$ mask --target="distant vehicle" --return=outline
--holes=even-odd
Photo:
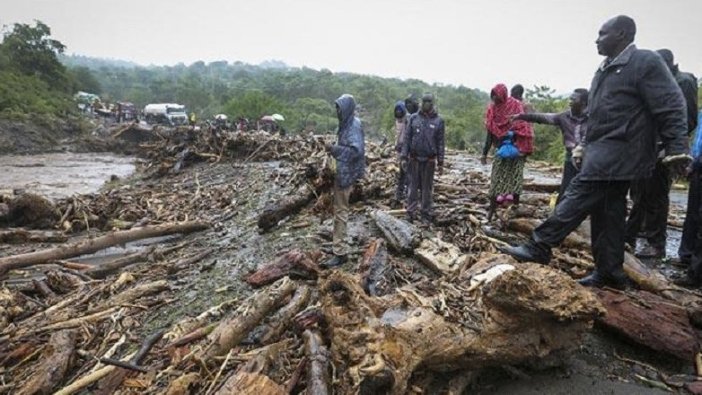
[[[156,104],[150,104],[146,105],[143,112],[144,112],[145,121],[150,124],[162,124],[172,126],[187,125],[189,121],[184,105],[172,103],[158,103]]]
[[[115,108],[115,117],[117,122],[129,122],[137,120],[137,111],[135,105],[130,102],[117,102]]]
[[[85,112],[89,112],[91,109],[93,103],[100,100],[99,96],[95,94],[81,91],[79,91],[74,95],[74,99],[77,103],[79,108],[80,109]]]

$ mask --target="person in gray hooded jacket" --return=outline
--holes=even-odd
[[[333,203],[334,217],[333,244],[333,257],[320,265],[327,267],[333,267],[347,262],[348,246],[346,242],[346,235],[349,206],[349,197],[354,183],[364,176],[365,168],[364,134],[360,120],[354,116],[356,104],[352,95],[344,94],[335,101],[337,116],[339,124],[336,144],[326,146],[326,151],[336,160],[336,173],[333,193],[334,197]]]

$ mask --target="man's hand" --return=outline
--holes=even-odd
[[[692,157],[687,154],[678,154],[676,155],[670,155],[666,156],[662,159],[662,163],[667,166],[673,174],[673,176],[684,176],[688,173],[687,168],[691,165],[692,161]]]
[[[401,169],[405,171],[406,173],[408,170],[408,159],[405,157],[401,157],[400,160],[400,165]]]
[[[487,163],[487,156],[481,156],[480,158],[480,162],[482,165],[486,165]]]
[[[332,144],[325,144],[325,150],[327,153],[331,153],[333,146]]]
[[[582,165],[582,160],[584,152],[584,150],[582,146],[579,145],[573,149],[572,154],[571,162],[576,169],[579,170]]]
[[[509,116],[510,123],[516,120],[521,120],[521,115],[523,114],[513,114]]]

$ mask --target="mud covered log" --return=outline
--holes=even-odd
[[[315,197],[315,190],[310,184],[304,184],[294,194],[285,196],[276,201],[270,202],[264,207],[263,211],[260,215],[257,222],[259,229],[264,232],[268,231],[274,227],[282,220],[290,215],[297,213],[304,207],[313,201]]]
[[[116,259],[101,264],[84,271],[85,274],[94,279],[105,279],[107,276],[116,272],[123,268],[136,263],[145,261],[154,250],[149,249],[144,251],[138,252]]]
[[[536,227],[540,225],[543,221],[532,218],[516,218],[508,222],[508,228],[512,230],[526,235],[530,235]],[[568,235],[561,245],[567,248],[584,249],[590,249],[590,241],[589,236],[585,237],[581,232],[577,231]]]
[[[371,215],[376,225],[381,231],[385,239],[391,248],[399,253],[406,254],[411,254],[420,242],[420,234],[416,227],[405,221],[396,218],[382,211],[373,211]]]
[[[7,271],[44,263],[53,260],[65,259],[96,252],[112,246],[126,243],[132,241],[154,237],[181,233],[185,234],[203,230],[209,227],[208,222],[192,221],[180,223],[149,226],[122,231],[112,232],[102,236],[72,244],[50,249],[17,255],[0,258],[0,276],[6,275]]]
[[[213,357],[224,355],[232,348],[239,344],[247,335],[254,328],[272,311],[282,305],[287,297],[293,293],[296,287],[295,283],[286,277],[277,282],[270,288],[262,290],[251,296],[229,317],[221,322],[208,337],[208,344],[200,354],[200,359],[205,361]]]
[[[54,204],[44,197],[30,193],[24,193],[15,197],[7,203],[8,209],[5,215],[0,216],[0,224],[8,224],[11,226],[24,227],[34,229],[47,228],[51,228],[59,218],[59,215]]]
[[[64,242],[68,240],[67,236],[61,232],[53,231],[42,231],[30,230],[18,228],[19,229],[6,229],[0,230],[0,244],[12,244],[35,243],[51,243]]]
[[[384,239],[373,239],[370,243],[364,253],[362,261],[359,267],[359,272],[361,276],[362,287],[367,294],[373,296],[380,296],[389,292],[390,288],[387,277],[390,273],[390,269],[388,266],[388,254]]]
[[[303,252],[299,250],[293,250],[286,253],[274,262],[263,267],[246,278],[245,281],[252,286],[257,287],[270,284],[286,276],[293,278],[312,279],[316,279],[319,273],[317,265]]]
[[[469,313],[474,317],[471,322],[453,322],[433,310],[442,303],[434,296],[421,294],[422,290],[414,288],[400,289],[394,298],[373,298],[365,295],[354,276],[338,271],[333,272],[321,283],[322,307],[331,335],[331,350],[338,377],[340,393],[381,393],[404,394],[408,380],[417,367],[433,370],[458,370],[470,366],[485,368],[493,366],[514,365],[560,358],[578,347],[585,333],[590,330],[594,318],[604,313],[604,309],[593,294],[559,271],[536,264],[522,264],[495,277],[490,281],[474,289],[478,294],[468,295],[469,291],[460,291],[457,295],[462,298],[458,314]],[[471,279],[459,278],[455,284],[462,284]],[[434,285],[441,288],[442,281]]]
[[[287,394],[284,387],[280,385],[267,376],[265,373],[270,367],[271,363],[277,359],[283,347],[288,346],[287,342],[280,342],[255,351],[254,357],[232,374],[227,379],[220,389],[214,394],[221,395],[256,394],[259,395],[282,395]]]
[[[280,310],[270,317],[269,323],[261,328],[257,333],[254,340],[263,344],[270,344],[278,340],[293,323],[293,318],[309,304],[312,293],[311,289],[307,286],[302,285],[298,288],[289,303],[281,308]]]
[[[55,387],[62,382],[66,373],[70,368],[72,364],[75,350],[76,330],[62,330],[52,334],[49,340],[48,345],[42,357],[40,365],[35,368],[35,371],[27,383],[25,383],[17,394],[21,395],[50,394]]]
[[[437,238],[423,240],[415,251],[415,254],[423,264],[432,270],[440,274],[447,275],[455,272],[465,265],[468,260],[468,255],[462,253],[458,247],[450,243],[445,242]]]
[[[696,332],[690,323],[686,309],[680,306],[671,304],[668,300],[654,294],[644,291],[640,291],[628,293],[616,292],[605,289],[596,289],[595,292],[607,310],[607,314],[597,320],[604,327],[617,333],[638,344],[643,345],[653,350],[671,355],[686,361],[692,361],[699,350],[699,340]]]
[[[302,335],[305,341],[305,352],[308,360],[307,367],[307,385],[306,394],[313,395],[326,395],[332,393],[331,388],[331,367],[329,351],[325,345],[319,332],[315,330],[304,330]]]

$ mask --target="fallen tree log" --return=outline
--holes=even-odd
[[[153,249],[149,249],[138,252],[92,267],[84,271],[83,273],[94,279],[103,279],[123,268],[136,263],[145,261],[153,251]]]
[[[597,322],[606,328],[622,335],[634,342],[659,352],[663,352],[689,362],[693,361],[695,356],[699,351],[699,340],[696,332],[690,323],[686,309],[654,294],[644,291],[624,292],[616,292],[606,289],[594,289],[597,295],[608,312],[605,316],[598,318]]]
[[[306,329],[302,335],[305,341],[305,352],[307,359],[307,385],[306,394],[313,395],[326,395],[332,393],[331,388],[331,367],[330,354],[322,339],[320,333],[316,330],[312,330]]]
[[[289,303],[281,308],[280,310],[270,317],[269,323],[262,328],[257,334],[254,340],[261,344],[267,345],[277,341],[293,323],[293,318],[309,304],[312,294],[311,288],[303,285],[298,288]]]
[[[53,243],[64,242],[68,240],[67,236],[61,232],[53,231],[41,231],[18,228],[19,229],[6,229],[0,230],[0,244],[12,244],[35,243]]]
[[[181,233],[185,234],[203,230],[210,226],[207,222],[192,221],[180,223],[149,226],[122,231],[111,232],[106,235],[68,245],[50,249],[0,258],[0,278],[10,270],[22,268],[55,260],[65,259],[96,252],[112,246],[126,243],[132,241],[154,237]]]
[[[454,273],[465,265],[469,258],[467,254],[463,254],[457,246],[443,241],[438,238],[433,238],[429,239],[424,239],[414,251],[415,254],[423,264],[435,272],[444,275],[449,275]]]
[[[277,383],[267,376],[264,372],[268,370],[273,360],[280,354],[283,343],[277,343],[255,351],[255,356],[227,378],[222,386],[215,394],[220,395],[254,394],[261,395],[282,395],[287,394],[284,387]]]
[[[522,264],[493,278],[470,292],[463,290],[453,294],[460,300],[446,301],[448,306],[456,305],[456,311],[436,314],[442,292],[436,291],[437,296],[421,295],[422,290],[412,287],[381,299],[366,296],[356,277],[336,270],[321,282],[322,306],[331,336],[331,351],[336,369],[339,393],[379,393],[404,394],[411,374],[420,366],[432,370],[459,370],[469,366],[487,367],[520,364],[551,359],[557,360],[578,347],[585,333],[591,329],[593,319],[605,311],[593,294],[559,271],[536,264]],[[470,314],[472,321],[450,322],[454,314]],[[471,280],[459,277],[452,286],[456,287]],[[434,283],[435,288],[445,286],[443,280]]]
[[[411,254],[420,242],[421,236],[417,228],[405,221],[396,218],[380,210],[376,210],[371,215],[376,225],[381,231],[385,239],[390,247],[397,252],[403,254]]]
[[[390,292],[390,286],[387,277],[390,271],[388,264],[388,254],[384,239],[374,239],[365,251],[360,265],[358,271],[361,275],[361,281],[362,287],[367,294],[373,296],[380,296]]]
[[[274,262],[261,268],[247,277],[245,281],[253,287],[259,287],[270,284],[286,276],[293,278],[312,279],[316,279],[319,273],[317,265],[303,252],[299,250],[293,250],[284,254]]]
[[[221,322],[208,336],[206,346],[199,354],[199,359],[206,361],[214,357],[223,355],[241,342],[251,330],[255,328],[270,312],[281,305],[287,297],[293,293],[296,287],[295,283],[286,277],[277,282],[269,289],[262,290],[251,296],[229,317]]]
[[[73,362],[73,357],[75,350],[76,330],[62,330],[53,333],[48,341],[48,345],[41,360],[41,364],[38,366],[28,382],[24,384],[17,394],[22,395],[47,394],[51,393],[54,388],[63,381],[64,376],[71,366]]]
[[[313,201],[315,197],[315,190],[310,184],[304,184],[294,194],[285,196],[279,200],[267,204],[260,215],[257,223],[260,230],[266,232],[274,227],[282,220],[290,215],[297,213],[304,207]]]

